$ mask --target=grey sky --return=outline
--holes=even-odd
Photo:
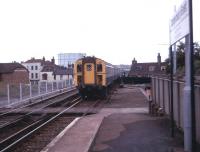
[[[2,0],[0,3],[0,50],[2,53],[0,57],[0,62],[24,61],[32,57],[41,58],[45,56],[48,60],[54,56],[57,60],[57,54],[60,53],[82,52],[99,57],[113,64],[131,64],[132,59],[135,57],[139,62],[156,61],[157,52],[160,52],[163,60],[168,57],[169,31],[169,20],[171,17],[174,5],[180,3],[181,0],[96,0]],[[200,10],[200,4],[199,0],[193,0],[194,4],[194,39],[198,42],[200,33],[200,25],[197,21],[199,13],[197,10]]]

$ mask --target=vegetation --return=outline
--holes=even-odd
[[[177,46],[176,52],[177,62],[177,73],[175,74],[178,74],[183,75],[185,70],[185,47],[186,47],[185,43],[181,42],[178,42],[180,43]],[[194,64],[195,74],[198,75],[200,74],[200,47],[199,43],[195,42],[194,41],[193,47],[194,45],[194,62],[193,62]],[[168,65],[166,72],[167,70],[167,73],[170,73],[170,61],[168,57],[165,61],[169,64]]]

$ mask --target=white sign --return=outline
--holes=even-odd
[[[181,5],[177,12],[176,13],[170,21],[170,41],[171,45],[175,43],[176,42],[181,39],[188,34],[189,34],[189,11],[188,0],[184,0],[184,1]]]

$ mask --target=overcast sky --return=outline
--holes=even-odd
[[[132,59],[135,57],[138,62],[151,62],[157,60],[157,54],[159,51],[164,61],[168,56],[169,34],[169,19],[171,18],[174,7],[175,4],[179,4],[182,0],[1,0],[0,3],[0,62],[10,62],[15,61],[19,62],[28,60],[32,57],[39,58],[46,57],[46,59],[50,59],[54,56],[57,60],[57,53],[72,53],[81,52],[101,58],[113,64],[131,64]],[[194,39],[199,42],[200,30],[200,25],[197,21],[200,14],[197,10],[200,10],[200,0],[193,0],[194,6]]]

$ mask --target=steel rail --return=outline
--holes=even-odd
[[[88,108],[86,112],[84,112],[82,116],[86,116],[88,113],[92,113],[89,111],[96,106],[101,100],[99,99],[97,100],[96,101],[96,102],[92,104],[92,106]]]
[[[38,121],[38,122],[31,125],[25,128],[17,133],[16,133],[4,140],[5,141],[0,142],[0,146],[1,150],[0,152],[3,152],[11,150],[15,146],[24,140],[37,131],[54,120],[63,114],[67,111],[75,106],[82,101],[80,97],[72,101],[76,102],[75,103],[69,107],[65,109],[58,114],[55,115],[47,120],[46,119],[48,118],[45,118]],[[45,119],[45,121],[44,123],[40,124],[44,119]],[[18,135],[22,135],[20,138],[17,138]],[[38,125],[39,123],[39,126],[36,125]],[[33,128],[36,127],[35,129]],[[24,135],[22,134],[26,134]]]
[[[2,129],[9,126],[14,124],[20,121],[21,120],[26,118],[30,115],[36,112],[41,110],[42,109],[46,108],[52,105],[56,104],[60,102],[62,102],[62,100],[57,101],[52,103],[48,103],[50,104],[44,105],[44,106],[34,110],[22,116],[20,116],[16,119],[13,121],[8,122],[3,124],[3,125],[0,126],[0,129]],[[78,93],[73,93],[75,94],[70,95],[68,98],[77,94]]]

